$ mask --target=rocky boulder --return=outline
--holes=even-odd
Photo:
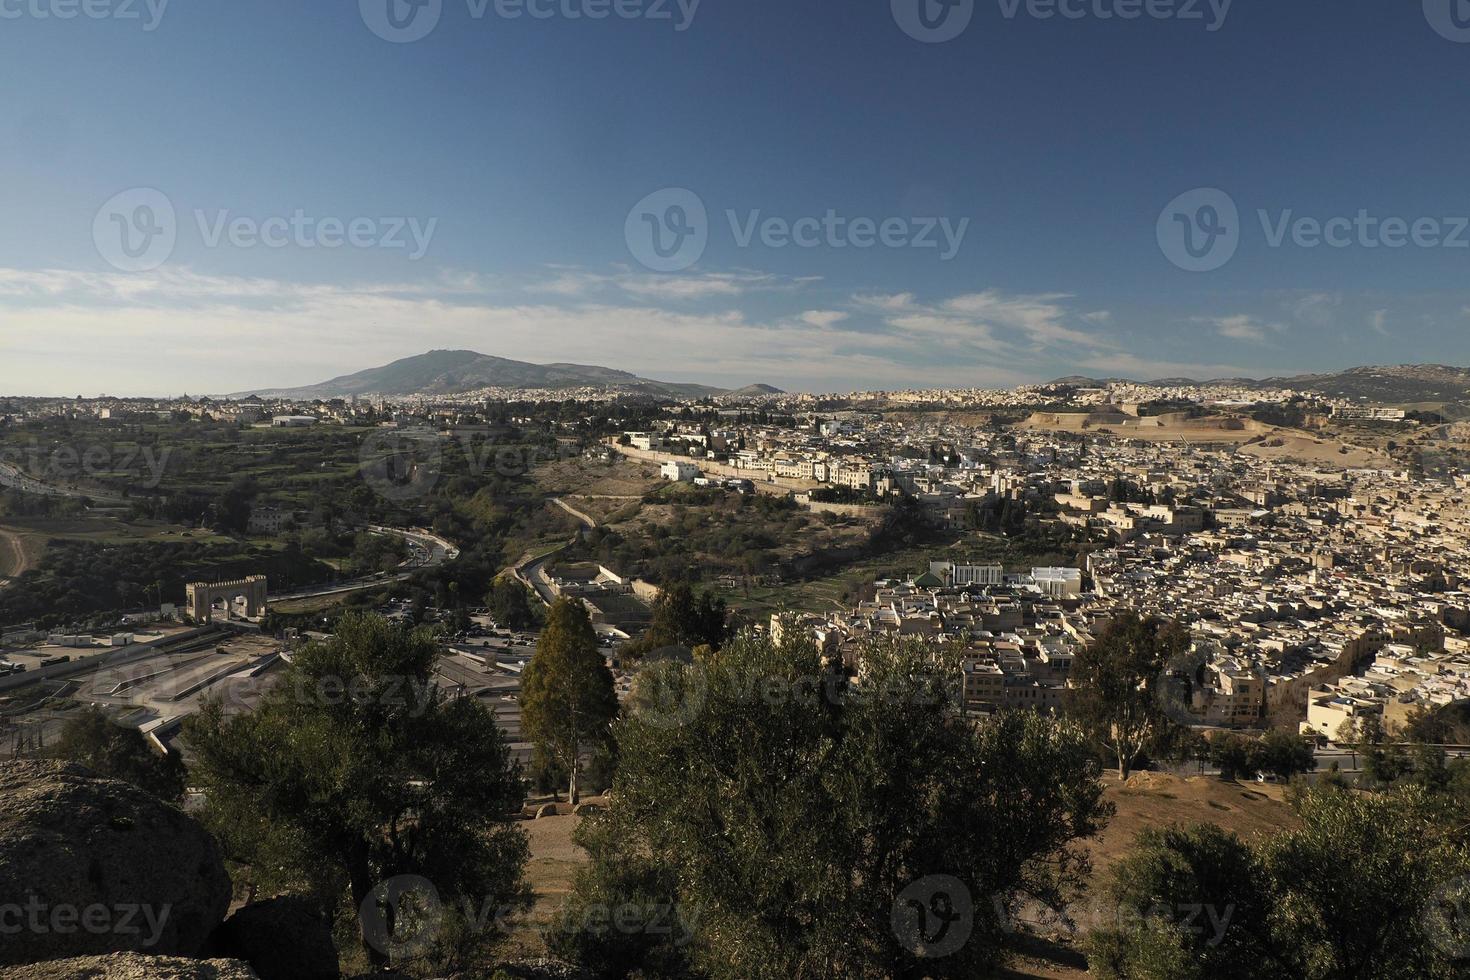
[[[226,915],[232,889],[216,842],[196,821],[131,784],[103,778],[73,763],[17,761],[0,763],[0,927],[7,933],[0,945],[0,966],[116,952],[142,952],[154,956],[193,956]]]
[[[310,901],[300,897],[286,896],[243,906],[225,921],[211,942],[211,953],[248,962],[261,980],[335,980],[339,977],[338,952],[333,939],[331,922]]]
[[[245,963],[221,959],[205,960],[148,956],[135,953],[120,953],[109,955],[56,960],[9,968],[0,968],[0,980],[259,980]]]

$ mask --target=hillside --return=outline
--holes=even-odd
[[[696,397],[725,393],[723,389],[691,384],[676,384],[645,379],[628,372],[597,366],[560,363],[541,365],[467,351],[436,350],[312,385],[292,388],[260,389],[229,396],[236,398],[253,396],[304,399],[376,395],[391,396],[455,394],[493,387],[519,389],[567,389],[583,387],[619,388],[634,393]]]
[[[1216,384],[1263,389],[1291,388],[1320,394],[1328,397],[1362,399],[1375,403],[1398,404],[1453,401],[1470,399],[1470,368],[1432,364],[1391,366],[1363,366],[1332,372],[1257,379],[1241,378],[1199,380],[1181,377],[1155,379],[1143,383],[1164,387]],[[1056,379],[1052,384],[1079,387],[1100,386],[1128,379],[1100,379],[1073,376]]]

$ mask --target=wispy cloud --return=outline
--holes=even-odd
[[[1233,340],[1259,344],[1266,343],[1271,334],[1285,329],[1280,324],[1263,322],[1249,315],[1233,315],[1222,317],[1206,317],[1194,318],[1199,322],[1212,325],[1219,336]]]
[[[842,311],[822,310],[811,310],[803,313],[800,318],[802,322],[814,327],[823,328],[830,328],[848,319],[851,315]]]
[[[794,290],[814,280],[809,279],[795,280],[774,274],[757,272],[707,273],[692,273],[677,275],[655,275],[623,270],[605,273],[563,267],[555,269],[549,278],[533,281],[525,288],[532,293],[546,293],[568,297],[588,297],[611,291],[619,291],[635,297],[676,301],[739,297],[753,292],[789,289]]]

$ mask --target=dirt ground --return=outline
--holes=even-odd
[[[1124,784],[1112,776],[1105,776],[1105,798],[1116,806],[1116,814],[1104,832],[1087,845],[1093,864],[1090,893],[1095,902],[1110,869],[1132,849],[1135,836],[1145,828],[1210,822],[1248,838],[1291,828],[1295,822],[1281,786],[1226,782],[1214,777],[1183,778],[1152,772],[1135,774]],[[572,842],[572,835],[581,818],[568,815],[526,821],[523,825],[530,839],[531,859],[526,872],[536,896],[535,920],[550,916],[570,892],[575,872],[589,860],[586,852]],[[1018,957],[999,975],[1010,980],[1072,980],[1088,976],[1085,959],[1072,937],[1056,935],[1017,937]],[[1085,900],[1073,910],[1083,928],[1102,915]],[[517,936],[517,943],[530,954],[540,951],[540,939],[533,935]]]
[[[1268,429],[1258,422],[1221,417],[1210,417],[1195,419],[1176,419],[1165,415],[1145,418],[1092,416],[1081,413],[1036,413],[1013,427],[1018,430],[1045,431],[1067,431],[1149,441],[1199,443],[1244,443],[1259,436]]]
[[[1314,465],[1342,468],[1364,468],[1388,466],[1392,463],[1387,455],[1367,448],[1355,446],[1331,439],[1323,439],[1302,433],[1292,433],[1287,430],[1279,430],[1262,441],[1241,447],[1240,452],[1264,459],[1283,459]]]
[[[618,456],[610,463],[596,463],[578,458],[561,460],[538,467],[532,475],[536,485],[550,495],[574,497],[640,497],[661,483],[656,465]]]
[[[43,549],[43,545],[33,540],[28,540],[10,529],[0,528],[0,580],[18,577],[32,567]]]

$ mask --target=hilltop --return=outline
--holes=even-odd
[[[607,388],[652,395],[694,398],[727,394],[780,394],[779,390],[766,385],[754,385],[731,392],[715,387],[650,380],[626,371],[597,366],[563,363],[535,364],[464,350],[436,350],[311,385],[291,388],[269,388],[237,393],[229,397],[273,397],[293,399],[324,399],[360,396],[450,395],[490,388],[558,390],[588,387]]]

